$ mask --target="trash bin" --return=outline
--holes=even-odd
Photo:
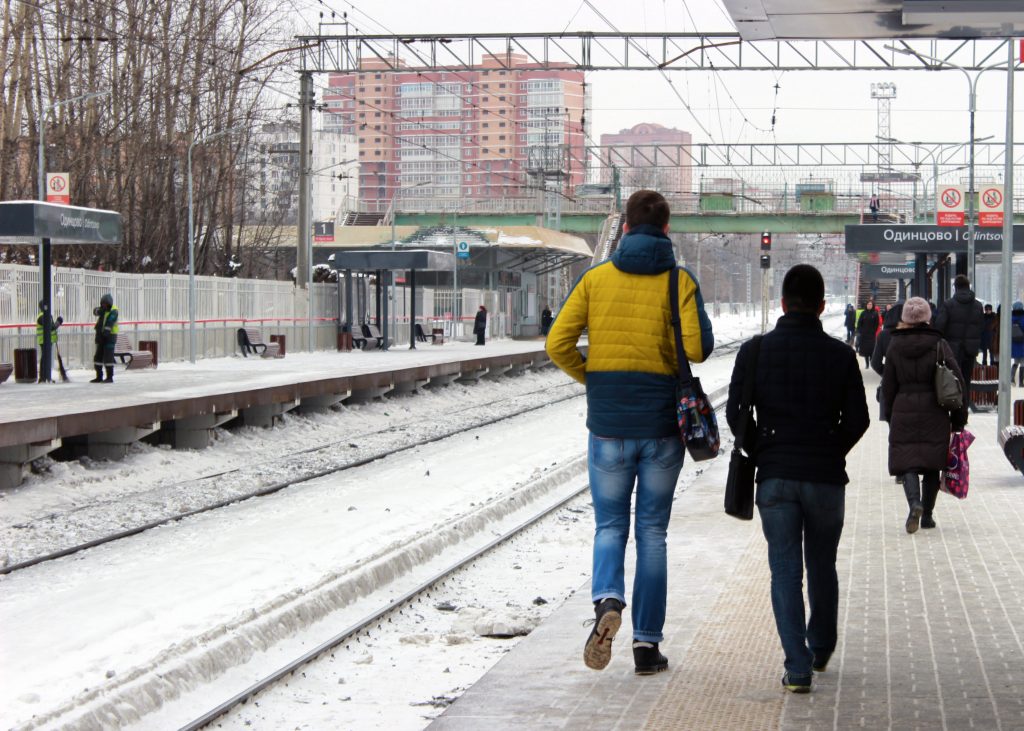
[[[146,340],[148,341],[139,341],[139,346],[140,350],[149,351],[152,355],[152,367],[156,368],[158,365],[158,341]]]
[[[276,334],[270,336],[270,341],[275,342],[279,344],[279,357],[286,357],[286,336],[283,334]]]
[[[14,369],[15,381],[18,383],[32,383],[36,382],[38,378],[37,357],[37,352],[35,348],[14,349]]]
[[[345,330],[339,330],[337,334],[337,351],[351,351],[353,346],[351,331]]]

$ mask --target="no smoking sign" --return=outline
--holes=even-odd
[[[64,172],[46,174],[46,202],[55,203],[67,205],[70,204],[69,174]]]
[[[942,189],[938,197],[936,222],[940,226],[962,226],[964,222],[964,199],[963,192],[959,187],[951,186]]]
[[[981,192],[979,216],[978,220],[979,226],[988,227],[1001,227],[1004,223],[1004,198],[1003,185],[987,185]]]

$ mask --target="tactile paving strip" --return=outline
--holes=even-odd
[[[728,578],[728,585],[719,596],[708,620],[703,623],[688,651],[670,671],[672,675],[661,698],[648,718],[644,728],[653,730],[680,729],[709,731],[715,729],[755,729],[766,731],[778,730],[785,700],[785,692],[780,683],[782,672],[782,656],[770,603],[770,583],[766,545],[760,534],[755,534],[747,546],[734,574]]]

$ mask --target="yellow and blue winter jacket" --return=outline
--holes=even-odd
[[[624,235],[611,259],[588,269],[575,284],[552,325],[545,344],[548,355],[557,366],[587,387],[588,429],[598,436],[629,438],[659,438],[678,434],[675,400],[678,368],[669,305],[669,275],[674,271],[679,278],[680,315],[685,354],[691,363],[704,362],[714,347],[713,333],[696,279],[686,268],[677,268],[671,242],[659,228],[640,224]],[[588,330],[588,353],[585,359],[576,346],[583,329]]]

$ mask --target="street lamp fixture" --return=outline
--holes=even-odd
[[[216,138],[242,130],[244,126],[238,125],[193,140],[188,147],[187,156],[188,211],[189,275],[189,360],[193,365],[196,361],[196,304],[194,248],[195,244],[193,202],[192,151],[197,144],[201,144]]]

